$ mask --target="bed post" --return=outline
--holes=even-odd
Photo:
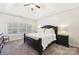
[[[26,37],[24,32],[24,44],[25,42],[25,37]]]
[[[43,49],[42,45],[41,47],[42,41],[41,37],[40,39],[39,37],[39,55],[41,55],[43,51],[42,49]]]

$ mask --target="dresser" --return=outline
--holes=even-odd
[[[60,45],[62,45],[68,47],[69,45],[69,36],[67,35],[57,35],[57,39],[56,43]]]

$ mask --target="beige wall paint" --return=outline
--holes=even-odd
[[[15,16],[6,14],[0,13],[0,32],[2,32],[6,34],[7,35],[9,35],[10,39],[10,40],[14,40],[23,38],[23,34],[8,34],[7,28],[7,24],[10,22],[14,22],[27,24],[32,24],[32,32],[36,31],[35,30],[34,28],[36,28],[35,23],[36,25],[36,21],[26,18]]]
[[[35,21],[31,24],[33,24],[32,28],[34,33],[35,32],[37,31],[37,21]]]
[[[69,44],[74,46],[79,47],[79,8],[74,8],[76,9],[68,10],[68,11],[57,14],[49,16],[50,17],[46,17],[38,21],[38,26],[41,26],[50,24],[56,26],[58,26],[62,24],[65,25],[67,25],[67,29],[69,33],[70,39],[69,40]]]

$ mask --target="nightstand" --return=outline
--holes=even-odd
[[[57,39],[56,43],[60,45],[62,45],[68,47],[69,45],[69,36],[67,35],[57,35]]]

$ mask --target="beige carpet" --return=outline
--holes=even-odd
[[[32,48],[27,44],[24,44],[23,40],[16,40],[18,41],[9,42],[5,44],[2,50],[1,54],[4,55],[38,55],[38,53]],[[79,53],[79,48],[69,47],[69,48],[53,43],[55,44],[53,44],[45,50],[42,54],[45,55],[78,55]]]
[[[1,54],[4,55],[37,55],[38,53],[33,49],[29,46],[27,45],[29,44],[24,44],[23,40],[19,40],[17,41],[9,42],[5,44],[2,50]]]
[[[77,52],[78,48],[70,47],[69,48],[61,45],[55,44],[53,44],[42,53],[45,55],[75,55],[79,54],[79,52]]]

